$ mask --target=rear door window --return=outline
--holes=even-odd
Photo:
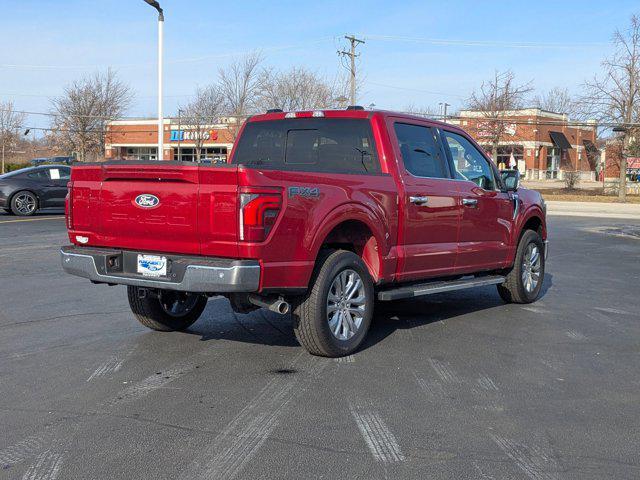
[[[231,163],[270,169],[309,171],[335,173],[369,174],[381,172],[369,121],[364,119],[314,119],[289,119],[278,121],[250,122],[246,125]]]
[[[398,141],[405,169],[411,174],[418,177],[437,178],[450,178],[446,160],[437,140],[436,133],[432,128],[418,125],[401,123],[395,123],[394,127]]]

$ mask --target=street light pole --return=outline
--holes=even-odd
[[[163,102],[163,37],[164,17],[163,10],[157,0],[143,0],[158,11],[158,148],[157,160],[163,160],[164,150],[164,135]]]
[[[181,121],[181,117],[182,111],[179,107],[178,112],[178,161],[182,161],[181,154],[181,144],[182,136]]]

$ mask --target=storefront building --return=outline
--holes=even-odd
[[[164,149],[163,160],[170,160],[197,161],[197,148],[196,139],[202,139],[200,147],[200,160],[207,162],[225,162],[233,144],[234,132],[234,126],[227,123],[203,126],[193,126],[185,125],[177,119],[164,119]],[[108,123],[105,141],[105,155],[106,159],[137,160],[158,160],[157,148],[158,134],[158,122],[154,119],[138,119],[113,121]]]
[[[519,170],[528,179],[562,179],[564,171],[578,171],[582,179],[595,180],[596,176],[595,172],[599,154],[596,144],[597,126],[595,121],[576,123],[571,121],[566,115],[546,111],[536,108],[506,111],[499,114],[499,124],[482,111],[461,111],[457,119],[449,121],[459,125],[473,136],[480,145],[491,155],[493,138],[500,131],[496,163],[508,165],[512,154],[515,159]]]

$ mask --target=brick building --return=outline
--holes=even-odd
[[[235,122],[230,122],[195,128],[185,125],[175,119],[164,119],[164,160],[176,160],[180,157],[183,161],[192,161],[196,159],[196,145],[193,139],[195,135],[201,135],[204,139],[201,151],[201,159],[207,158],[216,161],[224,161],[233,144]],[[157,160],[158,122],[154,119],[130,119],[108,122],[105,142],[105,158],[110,159],[149,160]]]
[[[503,132],[499,142],[497,163],[507,163],[512,153],[518,164],[518,170],[529,179],[562,179],[564,171],[578,171],[583,179],[595,179],[595,172],[599,154],[596,144],[597,128],[595,121],[578,124],[572,123],[566,115],[546,111],[536,108],[523,109],[503,112],[501,118],[504,123]],[[486,113],[481,111],[460,111],[458,118],[449,122],[459,125],[467,131],[491,154],[491,139],[495,129],[491,119],[487,118]]]

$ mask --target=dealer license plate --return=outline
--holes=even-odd
[[[137,259],[137,272],[145,276],[157,277],[162,276],[166,276],[167,272],[167,261],[166,257],[162,256],[138,254]]]

